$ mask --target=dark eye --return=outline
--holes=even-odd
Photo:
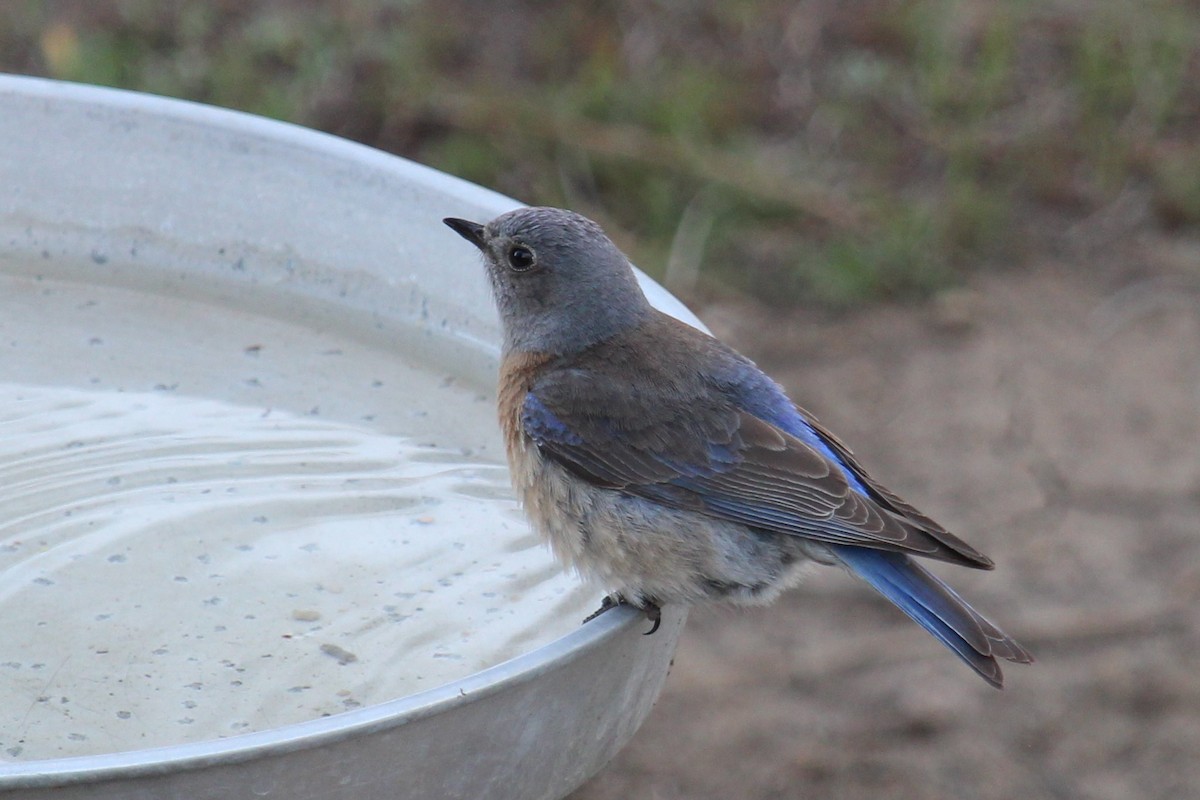
[[[530,269],[535,264],[535,257],[533,251],[523,245],[512,245],[508,250],[507,255],[509,266],[515,271],[524,271]]]

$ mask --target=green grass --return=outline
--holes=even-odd
[[[699,268],[682,270],[676,290],[729,286],[780,304],[805,300],[840,307],[879,297],[919,296],[952,284],[976,268],[1021,262],[1052,243],[1047,233],[1101,209],[1130,184],[1149,192],[1158,227],[1200,229],[1200,14],[1193,4],[1116,0],[1102,4],[920,0],[803,6],[781,0],[671,4],[556,4],[410,0],[328,3],[310,0],[234,3],[119,1],[10,3],[0,21],[0,68],[193,99],[310,125],[412,158],[534,203],[568,205],[603,221],[641,265],[659,274],[670,258],[681,220],[702,211],[705,239],[684,250]]]

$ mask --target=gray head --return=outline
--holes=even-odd
[[[505,351],[541,351],[559,354],[578,351],[642,322],[651,309],[635,278],[630,263],[596,223],[574,212],[537,206],[509,212],[484,225],[450,217],[443,221],[482,251],[503,324]]]

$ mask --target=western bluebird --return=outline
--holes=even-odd
[[[653,308],[640,289],[628,260],[593,221],[572,212],[549,208],[526,208],[503,214],[485,225],[449,217],[445,223],[482,251],[504,329],[498,406],[514,486],[534,527],[547,538],[558,559],[612,590],[598,613],[621,603],[642,608],[657,628],[660,606],[669,603],[695,604],[717,600],[743,605],[764,604],[798,581],[805,562],[843,566],[867,582],[938,639],[994,687],[1003,685],[997,658],[1029,664],[1032,655],[911,558],[915,555],[986,570],[994,564],[986,557],[872,479],[847,448],[749,360],[708,335]]]

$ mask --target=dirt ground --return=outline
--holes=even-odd
[[[1175,241],[1159,254],[1174,270],[1105,253],[1109,267],[1055,264],[985,277],[920,307],[885,307],[834,319],[797,313],[786,317],[735,304],[701,309],[707,324],[782,381],[797,399],[841,435],[881,480],[995,559],[995,572],[936,568],[968,598],[1037,655],[1033,666],[1007,665],[1005,690],[990,689],[931,638],[861,584],[834,570],[822,570],[774,606],[760,610],[693,610],[664,693],[633,742],[572,800],[823,798],[967,798],[1180,798],[1200,796],[1200,328],[1200,245]]]

